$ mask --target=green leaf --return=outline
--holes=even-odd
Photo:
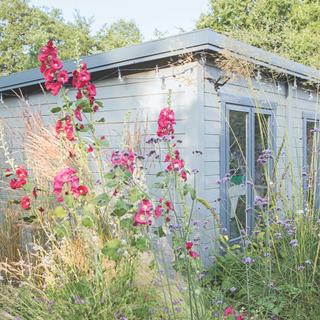
[[[166,176],[164,175],[166,175],[164,171],[160,171],[162,172],[158,172],[156,175],[156,177]]]
[[[127,218],[120,221],[120,226],[123,228],[128,228],[128,229],[132,227],[134,222],[134,220],[130,218]]]
[[[99,120],[95,122],[100,122],[104,123],[105,122],[105,118],[102,118]]]
[[[69,222],[67,221],[65,221],[55,226],[53,230],[56,234],[58,238],[69,237],[70,232],[69,229]]]
[[[140,199],[139,194],[137,189],[132,189],[130,194],[130,198],[131,202],[135,203],[136,202]]]
[[[61,108],[60,107],[57,107],[53,108],[49,111],[52,113],[57,113],[61,111]]]
[[[163,237],[167,236],[166,235],[166,234],[163,230],[162,226],[159,227],[158,226],[156,231],[154,231],[154,234],[158,235],[160,238]]]
[[[74,204],[75,203],[74,198],[72,194],[69,194],[64,197],[65,202],[68,207],[72,207]]]
[[[153,259],[149,264],[148,266],[150,270],[153,270],[155,266],[155,259]]]
[[[96,103],[99,107],[104,108],[103,103],[99,101],[95,101],[95,105]]]
[[[85,113],[92,113],[95,111],[90,107],[86,107],[82,109],[82,112]]]
[[[90,105],[89,101],[88,100],[84,101],[81,97],[80,99],[77,99],[75,106],[78,107],[86,107]]]
[[[105,139],[99,140],[101,139],[96,139],[95,141],[96,145],[107,147],[109,147],[109,142]]]
[[[109,201],[109,199],[106,193],[101,193],[103,194],[98,195],[92,200],[92,204],[93,204],[100,207],[108,205]],[[98,203],[99,200],[103,200],[102,201]]]
[[[235,318],[236,320],[235,315],[231,314],[229,314],[226,319],[227,320],[235,320]]]
[[[150,243],[149,239],[146,237],[140,237],[138,238],[137,238],[136,242],[136,246],[139,251],[142,252],[146,251],[149,247]]]
[[[110,214],[113,216],[121,217],[122,216],[129,210],[133,207],[133,205],[124,201],[120,200],[118,200],[115,205],[114,207],[114,211]]]
[[[54,216],[61,219],[65,217],[66,215],[67,217],[67,212],[65,210],[62,206],[58,206],[58,208],[57,206],[54,212]]]
[[[190,186],[189,185],[189,190],[192,201],[193,200],[197,199],[196,198],[196,193],[195,189],[194,189]]]
[[[111,172],[109,172],[103,176],[105,177],[103,178],[112,179],[115,177],[115,174]]]
[[[28,191],[32,192],[34,190],[35,186],[33,183],[26,183],[28,184],[24,184],[23,187],[26,191]]]
[[[107,187],[111,188],[116,187],[118,183],[117,182],[116,180],[109,180],[106,184]]]
[[[104,255],[108,256],[110,260],[120,260],[122,256],[121,254],[117,252],[120,248],[121,242],[120,244],[120,240],[116,239],[113,240],[109,241],[108,241],[101,251]]]
[[[64,121],[68,119],[68,117],[65,117],[58,120],[58,122],[60,122]]]
[[[20,204],[21,202],[21,200],[10,200],[7,202],[15,204]]]
[[[29,216],[28,216],[20,218],[17,220],[22,220],[27,223],[30,224],[35,220],[37,219],[37,216],[33,215]]]
[[[188,186],[189,185],[184,185],[183,190],[183,195],[186,196],[189,191]]]
[[[82,218],[81,220],[83,225],[86,227],[91,228],[93,228],[97,220],[95,216],[91,213],[89,213],[83,217]]]

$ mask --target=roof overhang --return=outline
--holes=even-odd
[[[314,81],[319,81],[320,77],[320,72],[311,68],[276,55],[232,39],[216,33],[210,29],[203,29],[174,36],[145,42],[136,45],[125,47],[83,57],[81,59],[87,62],[89,72],[93,73],[118,68],[130,67],[134,69],[134,66],[153,61],[175,57],[186,53],[204,51],[215,53],[226,49],[238,57],[267,68],[271,68],[302,79]],[[0,92],[36,85],[45,82],[39,68],[29,70],[0,77]],[[74,60],[64,61],[64,69],[70,74],[75,69]]]

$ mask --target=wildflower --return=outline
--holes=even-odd
[[[190,171],[192,171],[192,173],[196,174],[200,172],[200,170],[196,168],[194,168]]]
[[[227,232],[227,228],[223,228],[221,229],[223,232]]]
[[[162,309],[164,310],[162,311],[168,311],[168,308],[166,307]]]
[[[179,285],[178,289],[179,287],[179,290],[183,290],[184,289],[182,285]]]
[[[156,310],[154,309],[150,309],[149,312],[152,313]]]
[[[311,264],[311,261],[307,260],[304,262],[307,264]]]
[[[117,252],[117,253],[121,253],[122,251],[120,248]]]
[[[68,82],[69,80],[69,78],[66,70],[63,70],[59,72],[57,76],[57,78],[59,82],[64,84]],[[62,62],[59,59],[60,63]],[[61,67],[62,69],[62,65],[61,63]],[[52,60],[51,61],[52,63]]]
[[[204,248],[205,250],[209,249],[209,246],[205,246]]]
[[[133,284],[129,282],[128,281],[127,285],[130,286]]]
[[[115,314],[115,318],[120,318],[120,314]]]
[[[202,280],[205,276],[205,274],[201,274],[200,277]]]
[[[216,312],[215,311],[214,316],[218,317],[220,315],[218,314],[220,313]]]
[[[303,270],[306,268],[302,266],[299,266],[297,269],[298,271]]]
[[[217,301],[216,304],[218,305],[222,304],[222,301]]]
[[[175,311],[179,312],[180,310],[181,309],[177,307],[176,306]]]

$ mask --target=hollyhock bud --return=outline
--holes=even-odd
[[[57,202],[63,202],[64,201],[64,197],[58,197],[57,200]]]
[[[64,84],[68,82],[69,81],[69,77],[66,70],[63,70],[59,72],[57,76],[57,78],[59,82]]]
[[[84,195],[88,193],[88,189],[84,186],[80,186],[79,185],[78,190],[81,195]]]
[[[16,183],[16,187],[17,189],[22,188],[25,183],[26,185],[26,180],[21,180]]]
[[[89,145],[89,147],[87,151],[89,153],[93,152],[93,149],[91,145]]]
[[[100,140],[106,139],[105,138],[105,136],[101,136]]]
[[[41,213],[45,211],[42,207],[39,207],[39,210]]]
[[[80,130],[83,130],[84,129],[84,125],[82,123],[79,127]]]
[[[27,177],[27,172],[24,168],[23,164],[16,170],[16,174],[19,179],[26,179]]]
[[[46,71],[47,67],[47,65],[43,62],[41,62],[40,72],[43,73]]]
[[[94,112],[97,112],[99,108],[97,105],[94,105],[93,108]]]
[[[183,170],[181,170],[181,176],[185,182],[187,179],[187,175],[185,171]]]
[[[21,207],[25,210],[27,210],[30,206],[30,199],[26,196],[24,197],[23,198],[21,202]]]
[[[168,217],[166,217],[166,221],[169,222],[170,222],[171,219]]]
[[[35,187],[33,191],[33,195],[35,198],[36,200],[38,196],[36,191],[37,187]]]
[[[3,176],[8,177],[12,175],[12,173],[11,173],[10,174],[6,174]],[[7,172],[11,172],[10,169],[8,168],[4,171]]]

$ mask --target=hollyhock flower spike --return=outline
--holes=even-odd
[[[30,205],[30,199],[26,196],[24,197],[23,198],[21,202],[21,207],[25,210],[29,209]]]
[[[77,120],[82,121],[82,116],[80,112],[81,108],[80,109],[79,107],[75,109],[74,114],[77,119]]]

